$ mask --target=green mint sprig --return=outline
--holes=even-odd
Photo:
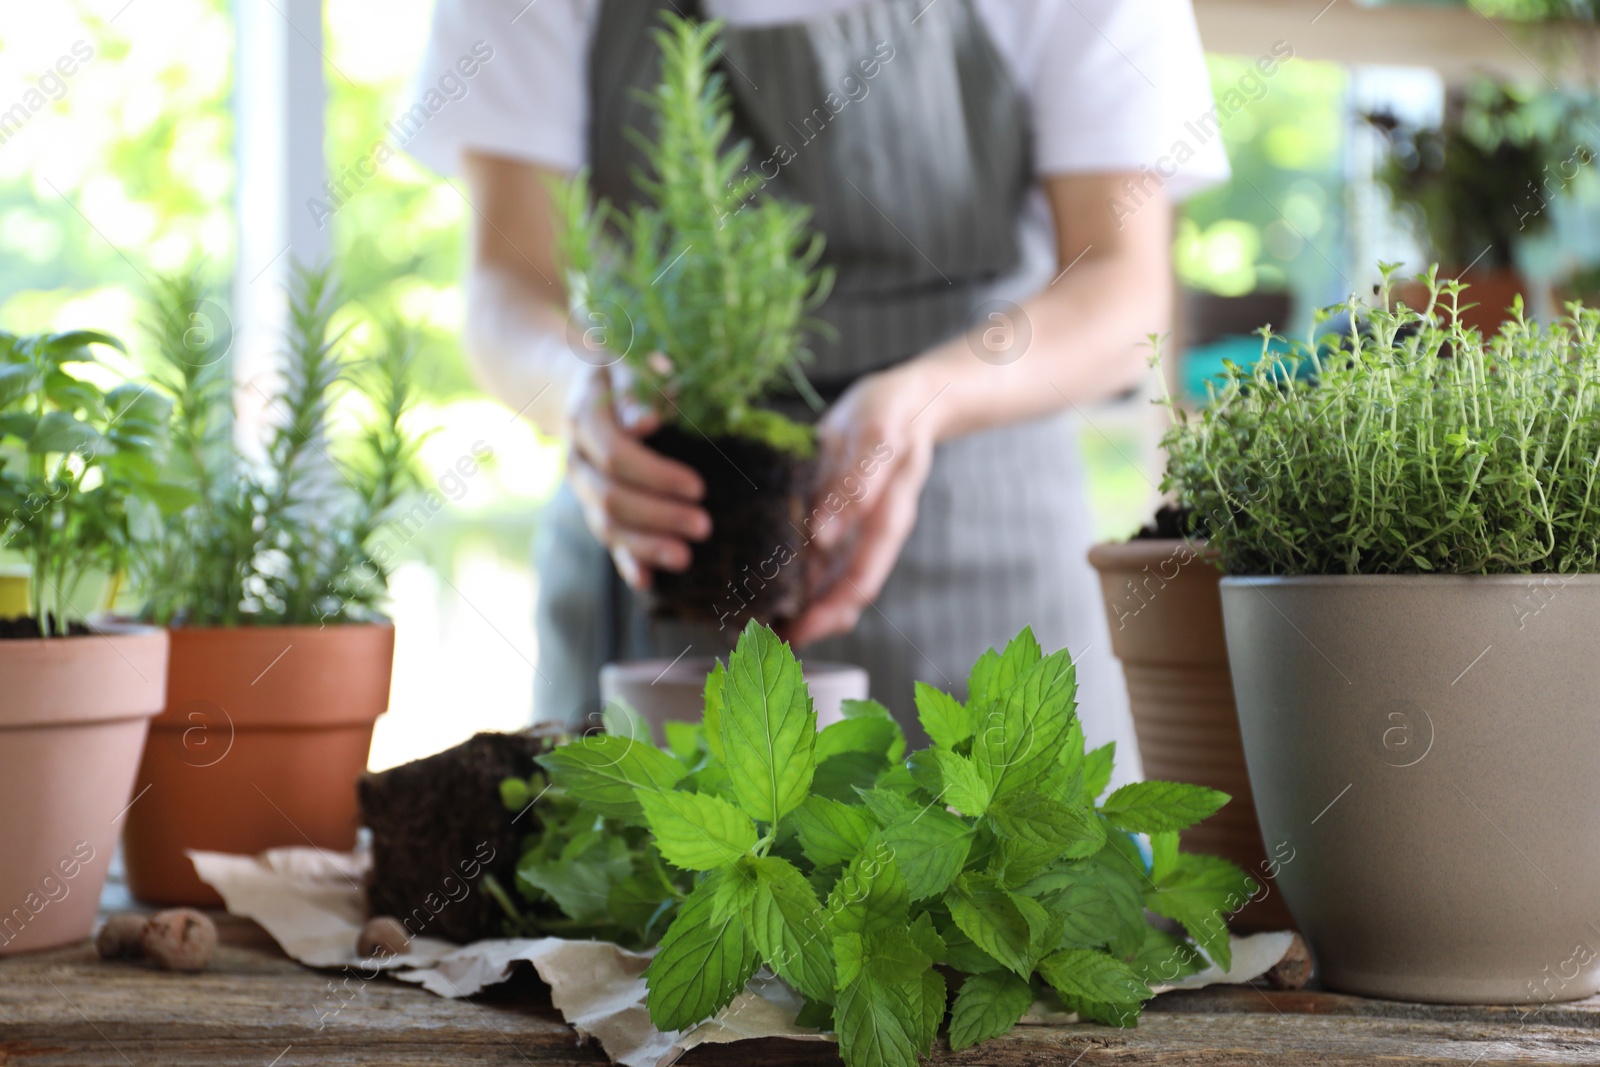
[[[1176,833],[1217,811],[1230,798],[1203,787],[1153,781],[1126,785],[1103,797],[1112,770],[1113,746],[1087,751],[1075,711],[1076,669],[1066,652],[1044,655],[1030,630],[974,665],[965,703],[924,684],[915,690],[919,717],[934,744],[906,757],[904,736],[886,709],[872,701],[847,702],[844,719],[819,731],[798,660],[771,630],[751,622],[727,663],[708,676],[703,723],[672,725],[667,752],[646,743],[641,725],[574,741],[541,758],[556,800],[626,834],[647,831],[650,848],[607,868],[583,858],[589,903],[605,899],[613,925],[627,927],[622,902],[653,919],[660,946],[645,974],[651,1022],[664,1031],[683,1030],[722,1011],[763,964],[807,998],[800,1022],[834,1030],[849,1067],[909,1067],[929,1051],[947,1017],[950,1046],[959,1050],[1010,1030],[1038,996],[1052,994],[1087,1020],[1133,1026],[1151,985],[1231,962],[1224,918],[1257,891],[1254,880],[1225,860],[1179,852]],[[1180,924],[1193,942],[1147,923],[1147,908]],[[640,897],[641,865],[665,861],[649,892]],[[535,885],[551,861],[541,855],[522,876]],[[1132,834],[1151,835],[1148,862]],[[559,894],[549,893],[570,918],[578,918]],[[619,858],[630,846],[614,834]]]

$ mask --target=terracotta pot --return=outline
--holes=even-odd
[[[154,721],[139,776],[139,788],[152,787],[127,821],[124,845],[129,887],[134,896],[149,903],[218,906],[221,899],[196,876],[185,850],[196,849],[249,855],[278,846],[307,845],[342,851],[353,848],[358,824],[356,781],[365,769],[375,720],[388,706],[395,631],[388,623],[310,627],[177,628],[171,631],[171,659],[165,710]]]
[[[1194,783],[1227,792],[1233,799],[1217,814],[1180,835],[1184,849],[1226,857],[1250,873],[1263,886],[1256,898],[1228,920],[1240,932],[1287,929],[1293,922],[1270,877],[1276,868],[1269,859],[1256,816],[1234,702],[1218,589],[1221,575],[1203,544],[1161,538],[1094,545],[1088,556],[1100,575],[1114,651],[1123,665],[1144,771],[1149,779]]]
[[[108,866],[129,802],[150,718],[160,709],[166,682],[168,636],[157,628],[107,626],[94,635],[62,638],[0,640],[0,811],[6,814],[0,821],[0,954],[55,947],[90,936]]]
[[[1441,1003],[1531,1003],[1587,997],[1600,990],[1600,936],[1594,924],[1600,880],[1600,714],[1600,660],[1593,645],[1600,628],[1600,576],[1405,576],[1228,577],[1221,585],[1227,637],[1256,806],[1268,839],[1290,841],[1294,856],[1282,864],[1278,882],[1329,988],[1357,994]]]
[[[632,707],[651,725],[657,745],[665,742],[663,724],[668,721],[700,722],[703,718],[705,681],[715,662],[712,657],[687,657],[674,662],[665,659],[607,664],[601,670],[601,697],[604,702],[620,701]],[[803,662],[803,675],[811,694],[819,728],[842,719],[841,704],[846,699],[867,699],[869,691],[868,673],[858,666],[824,662]]]

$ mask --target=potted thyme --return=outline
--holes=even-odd
[[[162,705],[167,664],[167,635],[157,628],[84,622],[82,578],[119,573],[140,530],[138,505],[175,504],[183,494],[164,483],[160,467],[166,445],[167,400],[135,383],[103,390],[78,373],[103,348],[123,350],[121,342],[103,333],[83,331],[31,336],[0,335],[0,550],[26,560],[28,616],[0,620],[0,809],[8,814],[0,824],[0,954],[56,946],[89,936],[123,810],[128,805],[149,721]]]
[[[831,285],[831,272],[817,267],[823,239],[808,232],[809,209],[760,194],[760,175],[741,176],[749,144],[724,145],[732,120],[723,77],[714,71],[714,30],[668,13],[656,34],[662,56],[662,82],[650,100],[656,126],[653,139],[638,137],[649,167],[639,180],[645,202],[624,211],[592,198],[583,174],[564,190],[565,223],[561,245],[574,321],[608,326],[612,355],[630,371],[638,401],[661,412],[663,427],[645,441],[651,448],[695,468],[704,479],[713,533],[696,546],[687,572],[658,574],[651,593],[656,614],[715,621],[718,603],[740,603],[731,633],[749,616],[767,622],[798,615],[804,594],[803,572],[788,546],[805,515],[815,441],[811,426],[792,420],[765,403],[783,381],[820,406],[800,370],[809,311],[821,304]]]
[[[1255,369],[1233,367],[1205,409],[1178,418],[1167,438],[1169,486],[1195,511],[1230,517],[1208,531],[1227,575],[1221,584],[1227,643],[1256,807],[1268,841],[1288,841],[1295,855],[1276,879],[1331,988],[1360,994],[1446,1002],[1525,1002],[1586,997],[1600,988],[1594,956],[1550,987],[1545,972],[1593,934],[1586,890],[1600,883],[1600,843],[1591,832],[1600,804],[1593,773],[1600,747],[1594,704],[1600,673],[1593,646],[1600,614],[1600,312],[1572,304],[1566,317],[1540,326],[1514,305],[1512,320],[1490,340],[1462,325],[1458,310],[1471,294],[1433,272],[1420,310],[1350,307],[1352,329],[1286,355],[1267,351]]]
[[[282,388],[268,399],[271,428],[262,462],[251,461],[233,442],[233,382],[225,359],[226,323],[208,321],[224,314],[194,278],[166,279],[158,289],[150,331],[158,386],[172,398],[172,477],[192,494],[193,503],[172,515],[136,555],[135,583],[145,597],[144,619],[169,628],[172,649],[165,710],[153,725],[139,783],[155,785],[127,821],[126,855],[130,888],[139,899],[162,903],[216,903],[217,897],[195,875],[184,851],[195,848],[244,853],[308,841],[337,851],[353,848],[358,820],[354,784],[365,768],[375,719],[388,707],[394,632],[381,610],[395,538],[381,536],[386,523],[403,519],[408,530],[427,513],[397,517],[397,504],[413,483],[414,446],[401,424],[412,403],[413,339],[397,325],[377,329],[374,350],[359,360],[348,357],[345,334],[334,326],[341,300],[327,271],[299,269],[294,273]],[[367,402],[368,417],[346,440],[332,432],[335,403],[352,390]]]

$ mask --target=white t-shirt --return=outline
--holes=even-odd
[[[1035,166],[1040,176],[1148,169],[1175,199],[1227,178],[1229,171],[1220,136],[1202,120],[1214,106],[1190,0],[973,0],[975,9],[1024,92],[1031,109]],[[601,0],[437,0],[430,42],[415,76],[410,104],[428,99],[444,104],[403,141],[403,148],[438,172],[454,174],[466,149],[573,170],[587,162],[587,59]],[[768,25],[824,16],[869,0],[705,0],[704,11],[735,26]]]

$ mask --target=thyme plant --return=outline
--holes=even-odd
[[[401,425],[414,400],[414,338],[396,323],[381,324],[374,350],[362,358],[347,358],[345,335],[333,326],[341,301],[328,271],[297,269],[293,276],[283,384],[276,395],[266,397],[273,422],[262,463],[247,458],[233,442],[233,384],[220,335],[197,323],[195,309],[208,306],[206,288],[194,277],[168,278],[158,285],[149,332],[155,356],[154,379],[172,398],[173,477],[190,491],[194,502],[163,523],[162,534],[139,554],[138,584],[147,596],[145,617],[164,625],[302,625],[367,620],[380,614],[388,577],[388,563],[368,548],[414,480],[415,443]],[[349,390],[364,398],[371,413],[349,440],[336,440],[331,427],[336,406]]]
[[[1393,267],[1384,266],[1380,307],[1349,306],[1351,330],[1281,354],[1266,349],[1254,369],[1231,365],[1204,409],[1192,415],[1174,407],[1175,422],[1163,441],[1170,457],[1164,485],[1197,513],[1229,574],[1586,573],[1600,568],[1600,311],[1570,303],[1567,315],[1545,326],[1526,318],[1518,301],[1513,318],[1491,339],[1458,324],[1467,286],[1427,273],[1427,306],[1385,310]],[[1318,313],[1323,323],[1336,308]]]
[[[654,141],[630,130],[647,158],[648,172],[635,176],[645,201],[623,211],[591,195],[586,174],[581,173],[562,190],[565,223],[559,249],[565,261],[573,322],[582,329],[598,328],[635,377],[637,398],[693,433],[745,436],[798,455],[811,453],[811,430],[759,405],[784,374],[805,398],[820,406],[800,370],[809,312],[821,304],[831,287],[832,269],[818,268],[823,239],[807,230],[810,208],[758,195],[765,180],[758,174],[744,175],[749,142],[727,143],[733,121],[724,76],[714,70],[716,22],[705,25],[668,13],[656,35],[662,58],[662,83],[647,97],[656,125]]]

